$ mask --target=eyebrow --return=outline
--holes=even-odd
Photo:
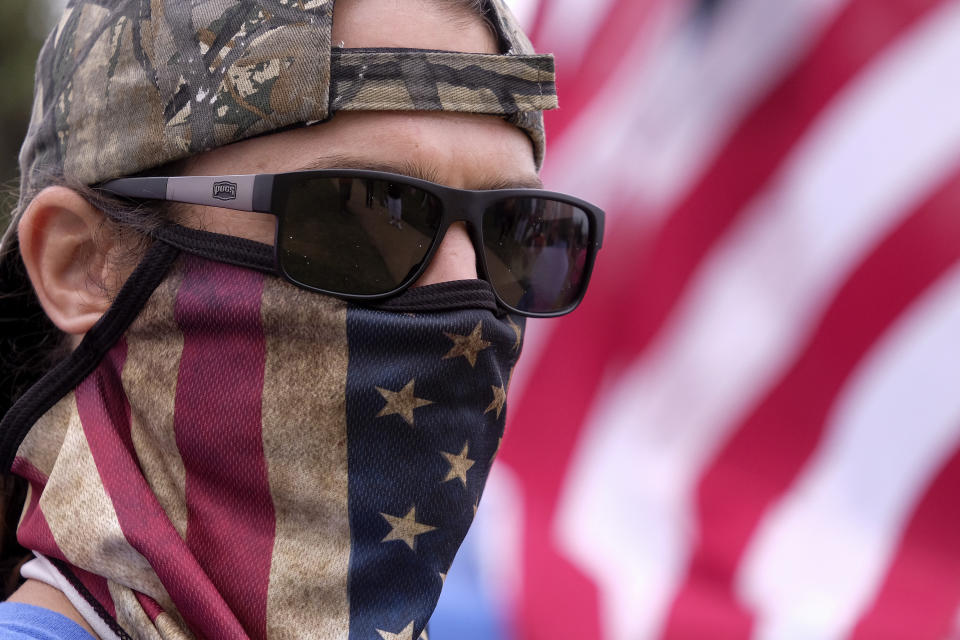
[[[436,167],[404,160],[395,162],[371,160],[347,155],[327,155],[318,157],[296,169],[303,171],[338,168],[377,171],[397,174],[426,181],[442,184],[441,173]],[[530,189],[543,189],[543,183],[538,176],[533,174],[521,177],[501,176],[481,177],[476,184],[470,186],[471,190],[492,190],[525,188]]]

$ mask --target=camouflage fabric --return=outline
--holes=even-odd
[[[500,115],[524,130],[532,140],[538,167],[542,160],[544,144],[542,110],[557,107],[552,56],[537,56],[503,0],[487,0],[487,14],[495,27],[503,55],[491,55],[401,50],[343,50],[330,43],[335,0],[72,0],[39,56],[33,118],[21,153],[22,199],[53,178],[64,177],[88,184],[135,173],[246,138],[287,127],[322,122],[339,110],[448,110]]]
[[[542,162],[545,144],[542,111],[557,108],[557,101],[553,60],[551,56],[529,55],[499,56],[443,52],[334,50],[332,59],[331,110],[441,110],[506,115],[506,119],[526,132],[533,142],[538,168]]]
[[[510,115],[518,113],[554,108],[556,101],[552,59],[542,56],[501,56],[461,53],[400,50],[387,51],[335,50],[332,57],[331,72],[331,110],[438,110]]]

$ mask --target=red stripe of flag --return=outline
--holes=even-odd
[[[22,520],[17,530],[17,538],[19,543],[26,548],[36,550],[44,555],[66,561],[65,556],[57,544],[46,520],[39,506],[39,501],[43,490],[48,480],[46,475],[25,458],[16,457],[11,471],[21,477],[25,478],[30,484],[30,500],[26,506]]]
[[[163,609],[155,600],[144,594],[136,591],[136,597],[144,611],[152,622],[155,622],[160,615],[164,613]]]
[[[596,588],[552,545],[554,516],[570,457],[601,381],[619,364],[635,360],[661,328],[705,256],[745,210],[749,202],[776,173],[795,144],[805,135],[827,105],[870,61],[943,0],[891,0],[882,4],[869,0],[851,0],[803,61],[744,119],[694,190],[681,202],[652,240],[641,230],[621,224],[614,242],[609,242],[601,255],[587,300],[578,312],[558,322],[513,417],[502,455],[521,480],[527,508],[523,549],[525,586],[519,606],[525,626],[521,638],[561,636],[573,628],[580,637],[599,637]]]
[[[754,619],[737,600],[732,583],[741,557],[763,515],[788,489],[819,444],[829,414],[850,375],[884,333],[919,296],[960,259],[960,216],[955,215],[960,201],[960,171],[878,246],[848,279],[832,303],[796,364],[734,433],[701,478],[697,498],[700,539],[693,552],[687,577],[677,593],[664,637],[684,638],[706,633],[726,638],[749,637]]]
[[[748,204],[777,171],[793,148],[836,95],[873,59],[943,0],[890,0],[881,4],[871,0],[853,0],[838,17],[805,60],[746,118],[700,183],[669,218],[641,267],[642,294],[631,297],[629,308],[633,321],[623,334],[630,353],[638,353],[660,328],[705,256],[746,209]]]
[[[119,377],[127,356],[126,342],[121,341],[110,352],[96,371],[79,385],[76,392],[78,413],[103,485],[113,504],[121,528],[129,544],[146,558],[166,588],[182,616],[192,629],[213,629],[207,637],[227,639],[243,637],[243,632],[214,586],[209,581],[159,504],[139,468],[130,430],[130,408]]]
[[[551,137],[562,137],[568,128],[598,96],[610,81],[610,76],[620,71],[624,55],[644,34],[637,31],[647,29],[652,15],[669,0],[616,0],[584,49],[584,55],[577,59],[564,58],[562,50],[556,54],[559,58],[557,67],[559,92],[562,109],[545,112],[545,122]],[[533,36],[535,41],[540,37],[538,24]],[[545,21],[545,15],[538,15],[538,20]],[[633,78],[624,78],[620,81],[632,81]]]
[[[902,536],[890,567],[874,601],[862,617],[851,637],[855,640],[870,640],[880,638],[910,638],[914,640],[937,640],[949,637],[956,632],[956,620],[960,597],[960,514],[957,504],[957,489],[960,485],[960,450],[957,450],[940,471],[917,506]]]
[[[275,516],[263,447],[261,419],[266,350],[260,312],[264,275],[250,270],[188,258],[183,282],[176,301],[175,318],[185,337],[178,379],[175,407],[176,441],[186,470],[187,545],[252,638],[265,638],[267,594],[275,530]]]
[[[530,39],[535,43],[541,39],[548,12],[548,5],[551,4],[549,0],[538,0],[535,12],[529,26],[526,31]]]
[[[20,544],[27,548],[35,550],[45,556],[69,563],[65,555],[57,544],[47,521],[39,505],[42,490],[48,479],[44,474],[25,458],[17,457],[13,466],[13,472],[29,481],[31,485],[31,495],[21,524],[18,528],[17,536]],[[74,567],[74,574],[91,594],[100,602],[111,617],[115,617],[116,613],[114,604],[105,578]]]

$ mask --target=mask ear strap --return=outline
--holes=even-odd
[[[125,333],[169,271],[180,252],[178,248],[156,241],[148,250],[139,264],[121,289],[110,308],[90,330],[75,350],[65,359],[48,372],[19,398],[0,422],[0,472],[9,473],[18,449],[29,431],[38,420],[68,393],[74,389],[99,366],[104,356]]]
[[[280,276],[280,271],[276,264],[274,250],[272,246],[247,239],[189,228],[178,225],[167,225],[154,232],[153,236],[162,243],[198,257],[258,271],[271,275]]]

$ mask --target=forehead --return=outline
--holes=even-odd
[[[410,48],[495,54],[499,53],[497,40],[492,29],[479,15],[473,15],[464,10],[462,4],[441,0],[408,0],[402,3],[395,0],[337,0],[334,7],[332,38],[335,47],[341,43],[347,48]]]
[[[393,171],[458,188],[479,189],[513,186],[539,186],[530,139],[519,129],[495,116],[422,112],[354,112],[337,114],[329,123],[258,137],[196,156],[189,164],[186,172],[195,175],[218,175],[283,172],[324,168],[364,168]]]

